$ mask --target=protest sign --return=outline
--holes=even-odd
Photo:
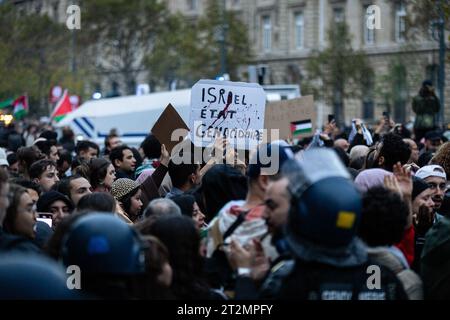
[[[299,98],[268,103],[265,115],[265,130],[267,128],[270,136],[270,129],[279,129],[279,136],[275,139],[295,139],[313,135],[315,131],[317,115],[315,110],[313,96],[312,95]],[[268,141],[274,140],[269,137]]]
[[[191,139],[196,146],[201,146],[205,147],[213,143],[215,138],[219,136],[225,137],[233,147],[243,150],[252,148],[262,142],[262,136],[264,124],[266,96],[262,87],[257,84],[253,84],[224,81],[201,80],[192,87],[191,96],[191,108],[190,119]]]
[[[175,145],[181,141],[187,136],[189,129],[181,117],[175,109],[171,104],[169,104],[158,119],[154,125],[151,131],[153,135],[157,138],[160,143],[165,145],[170,154]],[[179,130],[180,134],[176,136],[172,137],[172,134],[178,129],[183,129],[183,131]]]

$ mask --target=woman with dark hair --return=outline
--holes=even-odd
[[[169,253],[165,245],[157,238],[153,236],[142,236],[142,240],[146,246],[145,255],[146,282],[145,289],[146,291],[144,295],[146,299],[156,300],[169,299],[174,299],[174,297],[169,290],[172,283],[173,272],[169,262]]]
[[[206,226],[205,223],[205,216],[200,209],[198,205],[194,196],[189,194],[180,195],[170,198],[180,207],[182,214],[192,218],[195,222],[196,226],[199,230]]]
[[[110,192],[113,183],[116,177],[115,174],[115,169],[113,165],[107,160],[102,158],[93,158],[88,162],[83,160],[81,164],[76,168],[72,171],[75,176],[77,174],[82,176],[88,180],[91,184],[93,192]]]
[[[222,297],[210,289],[205,280],[203,274],[203,261],[199,252],[200,240],[200,236],[196,227],[192,219],[185,216],[175,216],[171,215],[159,218],[150,226],[149,231],[152,235],[158,238],[168,248],[170,262],[173,272],[173,279],[171,289],[176,299],[184,300],[189,299],[201,300],[218,299]]]
[[[14,184],[10,184],[9,201],[9,205],[7,209],[3,224],[4,230],[8,233],[24,237],[30,240],[34,240],[36,236],[36,210],[35,212],[33,201],[25,188]]]
[[[132,224],[136,221],[141,214],[141,210],[143,205],[142,201],[140,199],[142,192],[138,183],[133,180],[125,178],[121,178],[116,180],[112,185],[111,193],[118,202],[117,214],[127,223]]]
[[[77,211],[82,212],[80,211],[97,212],[116,212],[116,202],[114,198],[110,193],[104,192],[93,192],[82,197],[77,205]]]
[[[110,192],[113,183],[116,178],[114,166],[108,160],[101,158],[93,158],[88,165],[89,169],[89,176],[88,178],[90,182],[94,192]]]

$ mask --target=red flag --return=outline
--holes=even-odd
[[[53,119],[57,122],[58,122],[64,118],[68,113],[72,112],[72,106],[69,98],[68,91],[66,88],[63,95],[55,107],[55,108],[51,115],[51,119]]]

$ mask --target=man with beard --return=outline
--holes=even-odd
[[[286,175],[289,175],[295,168],[288,162],[283,168],[282,174],[268,184],[265,194],[264,201],[265,207],[263,215],[269,232],[272,237],[271,242],[275,248],[279,256],[271,264],[265,255],[262,247],[260,243],[255,241],[252,246],[242,247],[238,241],[231,241],[229,259],[232,265],[236,268],[238,276],[235,289],[237,299],[255,299],[263,295],[266,298],[271,298],[278,290],[281,283],[279,280],[291,271],[293,264],[283,232],[287,220],[290,207],[291,195],[288,189],[289,180]],[[262,284],[259,288],[257,284]]]
[[[266,196],[266,220],[271,230],[277,234],[277,225],[282,231],[282,235],[274,238],[277,249],[281,240],[291,253],[284,256],[284,260],[273,263],[256,295],[250,295],[251,289],[255,290],[258,284],[255,274],[262,271],[264,262],[257,249],[241,247],[235,240],[231,243],[229,256],[231,265],[237,266],[236,299],[271,299],[336,300],[350,299],[357,300],[370,299],[393,300],[406,298],[401,285],[392,273],[381,265],[382,281],[376,294],[366,289],[366,271],[371,262],[367,256],[365,245],[357,238],[355,232],[360,220],[361,197],[351,181],[350,176],[335,154],[331,151],[323,148],[315,148],[304,153],[304,158],[298,162],[294,160],[286,162],[281,173],[289,181],[278,180],[279,186],[271,194]],[[285,195],[276,191],[286,191]]]
[[[286,223],[289,209],[291,196],[288,190],[288,186],[289,180],[285,177],[280,179],[269,184],[266,192],[264,217],[265,217],[268,230],[272,236],[272,240],[279,254],[283,255],[285,251],[283,243],[283,228]]]
[[[433,192],[432,195],[432,199],[434,203],[434,210],[435,214],[434,219],[435,222],[441,218],[442,216],[438,213],[440,209],[443,202],[444,197],[446,190],[446,184],[447,180],[445,171],[441,166],[437,165],[427,165],[418,170],[415,176],[420,178],[424,180],[430,187]]]

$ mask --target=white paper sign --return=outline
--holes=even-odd
[[[264,125],[266,95],[261,85],[236,82],[205,80],[201,80],[192,87],[191,96],[191,109],[189,126],[191,130],[191,139],[195,145],[205,147],[213,143],[215,138],[219,136],[227,138],[230,144],[238,149],[248,149],[253,148],[262,142]]]

